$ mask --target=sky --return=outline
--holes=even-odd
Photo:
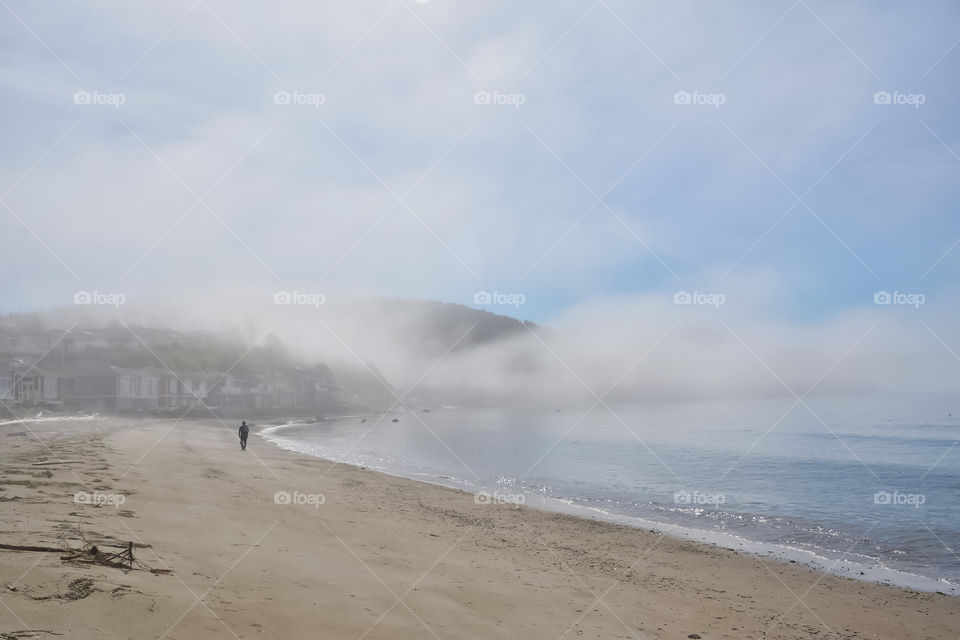
[[[331,301],[371,297],[440,299],[561,327],[616,322],[617,330],[643,323],[654,337],[673,320],[791,347],[798,336],[839,336],[828,363],[874,322],[883,323],[895,348],[921,343],[957,377],[956,276],[960,260],[960,130],[959,125],[960,7],[951,2],[644,2],[354,1],[270,4],[216,0],[73,3],[56,7],[29,0],[0,0],[0,251],[5,258],[0,310],[7,312],[70,306],[78,292],[121,295],[126,305],[211,310],[233,316],[270,303],[279,291]]]

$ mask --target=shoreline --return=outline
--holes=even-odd
[[[390,638],[511,638],[612,637],[656,639],[824,638],[939,638],[960,636],[960,605],[955,597],[857,581],[631,527],[513,505],[478,504],[465,492],[286,451],[258,438],[241,454],[233,427],[210,421],[182,422],[107,418],[94,422],[0,426],[2,544],[54,547],[94,540],[103,550],[131,543],[138,560],[161,574],[63,560],[60,554],[0,549],[0,632],[12,637],[129,638],[254,638],[259,637]],[[124,497],[121,504],[75,502],[77,491]]]
[[[620,514],[558,498],[549,498],[530,493],[523,493],[524,506],[552,513],[561,513],[589,520],[610,523],[671,536],[675,539],[710,545],[761,558],[770,558],[782,563],[796,563],[811,570],[867,583],[955,597],[960,597],[960,585],[921,574],[912,573],[885,566],[875,559],[875,564],[846,559],[842,557],[834,558],[809,549],[753,540],[732,533],[697,528],[635,516]],[[261,426],[255,433],[262,439],[283,450],[336,464],[343,464],[360,469],[367,469],[390,476],[464,492],[472,496],[493,492],[495,487],[472,487],[470,483],[435,474],[421,474],[417,477],[380,468],[315,455],[284,445],[279,437],[272,437],[273,433],[292,426],[311,424],[292,417],[287,423]],[[338,415],[325,418],[330,421],[359,416]],[[822,548],[825,553],[841,553]]]

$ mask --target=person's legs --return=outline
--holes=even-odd
[[[245,436],[241,436],[241,449],[245,451],[247,441],[247,437]]]

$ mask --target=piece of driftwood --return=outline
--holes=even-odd
[[[0,550],[55,553],[66,554],[61,556],[61,560],[70,561],[75,561],[106,566],[123,569],[127,571],[137,569],[149,571],[157,575],[162,575],[172,573],[170,569],[156,569],[150,567],[136,558],[134,554],[134,544],[131,540],[125,547],[113,547],[116,551],[105,550],[87,541],[81,534],[85,545],[80,549],[72,549],[64,547],[49,547],[43,546],[10,544],[0,543]]]
[[[55,552],[60,553],[65,550],[62,548],[48,547],[42,546],[22,545],[8,544],[0,543],[0,550],[26,551],[37,552]]]
[[[154,569],[137,559],[134,554],[134,544],[131,540],[126,546],[115,552],[110,552],[88,543],[85,548],[66,556],[62,556],[61,560],[69,560],[95,564],[123,569],[129,571],[136,569],[144,570],[159,575],[172,573],[167,569]]]
[[[101,549],[95,545],[88,545],[83,549],[61,559],[68,560],[78,560],[82,562],[94,563],[128,570],[132,570],[135,562],[139,562],[135,558],[133,552],[133,543],[131,540],[126,547],[117,552],[108,552]]]

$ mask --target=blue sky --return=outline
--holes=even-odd
[[[950,298],[959,261],[960,132],[957,126],[960,10],[952,3],[782,1],[762,3],[632,2],[325,2],[268,8],[245,2],[80,3],[52,10],[43,3],[7,0],[0,10],[1,136],[0,239],[7,274],[0,303],[4,311],[60,307],[78,290],[122,291],[129,301],[174,301],[185,296],[220,296],[232,306],[255,302],[276,289],[323,292],[329,299],[370,296],[434,298],[472,305],[477,290],[524,294],[524,306],[490,309],[547,323],[597,299],[669,298],[678,290],[718,292],[772,322],[819,323],[871,304],[876,290],[923,292],[930,301]],[[882,92],[923,105],[875,103]],[[679,91],[707,104],[684,104]]]

